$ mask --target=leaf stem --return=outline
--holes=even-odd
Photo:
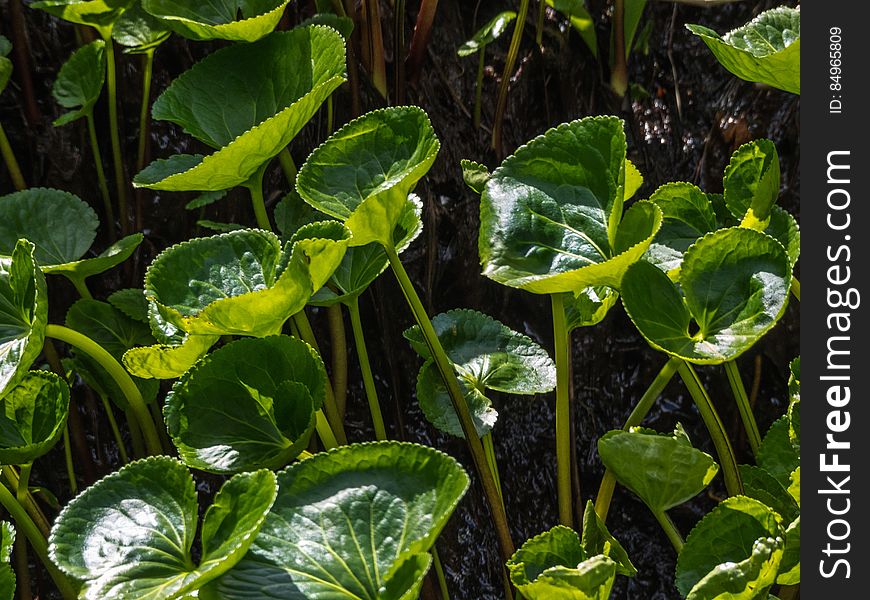
[[[334,304],[326,309],[330,335],[330,342],[333,390],[337,409],[342,421],[346,413],[348,374],[348,364],[346,330],[340,304]]]
[[[21,505],[5,485],[0,484],[0,502],[14,520],[18,530],[23,532],[34,551],[46,569],[65,600],[74,600],[78,594],[71,581],[53,564],[48,555],[48,545],[45,537]],[[7,470],[10,466],[4,466],[3,471]]]
[[[129,407],[125,411],[125,415],[129,429],[134,456],[141,458],[145,457],[147,455],[141,430],[138,425],[137,420],[131,409]]]
[[[65,464],[68,477],[71,494],[76,495],[78,490],[78,487],[72,454],[70,431],[68,422],[63,431],[63,437]]]
[[[327,419],[322,410],[318,410],[315,415],[316,419],[316,430],[324,446],[328,450],[336,447],[339,445],[337,440]]]
[[[626,431],[641,424],[657,399],[676,373],[679,365],[680,359],[672,357],[665,364],[644,393],[626,420],[622,429]],[[616,482],[615,475],[607,468],[602,479],[595,501],[595,510],[602,522],[606,521]]]
[[[14,542],[15,563],[17,595],[18,600],[33,600],[29,569],[29,559],[27,549],[27,540],[26,536],[17,536]]]
[[[417,293],[394,248],[385,246],[384,247],[392,269],[423,335],[440,375],[446,386],[467,442],[478,475],[491,511],[503,562],[507,561],[513,554],[515,550],[508,525],[505,511],[500,499],[495,481],[489,469],[483,444],[478,436],[463,393],[458,381],[452,364],[446,354]]]
[[[431,551],[435,570],[436,578],[438,582],[440,594],[442,600],[450,600],[445,574],[436,546],[433,544]]]
[[[502,122],[507,102],[507,98],[511,77],[518,54],[529,6],[529,0],[521,0],[519,12],[515,23],[511,42],[506,60],[501,82],[493,126],[492,141],[492,147],[497,153],[501,153],[502,139]]]
[[[479,58],[478,69],[476,78],[475,101],[473,112],[473,125],[475,129],[479,129],[481,122],[481,117],[482,91],[485,63],[485,48],[482,48],[479,52]]]
[[[66,277],[73,285],[81,297],[85,299],[92,299],[93,297],[83,277],[76,275],[75,276],[67,274]],[[110,226],[110,230],[115,227]],[[114,231],[110,235],[114,236]]]
[[[797,278],[793,276],[791,283],[791,292],[800,303],[800,292],[801,294],[800,286],[800,282]]]
[[[249,189],[251,197],[253,209],[257,226],[265,231],[272,231],[272,227],[268,215],[265,204],[263,189],[263,181],[266,165],[264,164],[249,180],[245,185]]]
[[[27,491],[19,502],[38,528],[42,536],[47,537],[50,531],[50,524],[42,511],[31,494]],[[7,465],[2,467],[2,473],[11,488],[18,490],[19,475],[12,465]]]
[[[141,171],[145,166],[145,162],[148,143],[149,115],[154,54],[154,48],[145,52],[143,56],[143,61],[142,98],[139,119],[139,133],[137,151],[137,172]]]
[[[504,497],[500,479],[500,476],[497,464],[493,440],[491,432],[481,437],[481,440],[486,454],[488,465],[496,484],[501,501],[504,502]]]
[[[21,170],[7,136],[1,124],[0,125],[0,153],[2,153],[3,158],[8,170],[13,184],[16,190],[25,190],[27,186],[22,174]]]
[[[294,161],[287,147],[285,147],[278,153],[279,162],[286,179],[291,188],[295,189],[296,178],[298,171]]]
[[[99,396],[106,412],[107,416],[119,454],[123,464],[127,464],[129,461],[129,457],[118,425],[110,402],[106,396],[100,393]]]
[[[682,359],[678,371],[696,405],[713,442],[722,468],[726,486],[729,496],[743,495],[743,487],[732,446],[726,434],[724,426],[716,411],[708,394],[695,371],[690,364]]]
[[[570,384],[569,352],[569,334],[566,321],[563,297],[561,294],[551,294],[553,322],[555,359],[557,379],[556,392],[556,426],[557,484],[559,515],[561,524],[573,528],[571,476],[572,469],[571,460],[571,425],[570,420],[571,408],[569,388]]]
[[[119,210],[119,217],[122,235],[127,235],[129,228],[126,185],[119,128],[116,71],[114,45],[110,36],[105,36],[107,65],[107,86],[109,109],[110,131],[115,179]]]
[[[387,435],[369,358],[360,317],[358,297],[355,297],[346,304],[350,315],[352,331],[356,350],[360,366],[364,387],[377,440],[387,440]]]
[[[88,337],[74,330],[60,325],[48,324],[45,329],[46,337],[54,338],[69,344],[88,355],[99,363],[112,378],[121,390],[129,404],[131,410],[143,433],[148,452],[154,455],[162,455],[162,449],[157,431],[139,390],[126,371],[105,349]]]
[[[113,241],[117,238],[115,230],[115,219],[113,206],[102,162],[102,157],[96,132],[93,114],[93,108],[86,115],[87,128],[96,172],[100,191],[103,201],[107,222],[107,227],[110,239]]]
[[[613,22],[614,42],[614,49],[613,66],[611,74],[611,87],[616,94],[620,97],[624,96],[627,90],[628,84],[625,30],[625,5],[624,0],[614,0],[614,18]]]
[[[543,28],[546,9],[546,4],[545,0],[539,0],[539,9],[536,22],[536,44],[540,47],[542,47],[543,37]]]
[[[732,360],[724,363],[725,371],[741,417],[753,455],[756,455],[761,444],[761,437],[756,420],[754,416],[750,402],[737,366],[736,361]]]
[[[654,516],[661,526],[678,555],[679,555],[682,550],[684,544],[684,540],[671,519],[665,511],[653,511]]]

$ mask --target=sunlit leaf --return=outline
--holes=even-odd
[[[130,54],[136,54],[152,52],[169,37],[170,31],[164,22],[154,17],[142,8],[142,0],[136,0],[121,16],[114,25],[112,33],[113,40],[126,47],[123,52]]]
[[[488,45],[500,37],[507,29],[510,24],[516,17],[516,12],[512,11],[505,11],[498,14],[494,17],[474,34],[471,39],[462,44],[457,51],[459,57],[465,57],[483,50]]]
[[[762,231],[767,227],[771,209],[775,205],[779,195],[780,183],[780,166],[778,154],[775,145],[768,139],[758,139],[743,145],[734,152],[725,171],[723,181],[726,206],[735,218],[742,221],[741,225]]]
[[[790,484],[790,477],[792,473],[800,464],[800,455],[799,448],[795,448],[792,444],[789,437],[789,423],[787,415],[774,422],[764,437],[756,455],[757,464],[775,478],[786,490]]]
[[[125,10],[132,4],[133,0],[44,0],[30,3],[29,7],[43,10],[68,22],[91,26],[97,30],[105,41],[109,39],[114,24]]]
[[[463,179],[468,187],[478,194],[482,194],[486,184],[491,175],[489,169],[485,166],[472,160],[462,159],[460,162],[462,170]]]
[[[177,344],[158,344],[150,346],[130,349],[123,355],[123,365],[132,375],[147,379],[174,379],[180,376],[194,365],[199,359],[203,357],[220,337],[216,335],[187,335]]]
[[[0,462],[5,465],[20,465],[30,463],[50,450],[62,435],[69,408],[70,391],[67,383],[55,374],[42,371],[28,371],[19,382],[4,395],[0,417]]]
[[[287,5],[291,0],[212,0],[208,2],[189,2],[182,0],[142,0],[143,7],[149,13],[158,18],[182,36],[196,40],[222,39],[236,41],[252,42],[258,40],[272,31],[278,23]]]

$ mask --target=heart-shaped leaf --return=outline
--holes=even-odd
[[[164,22],[180,35],[195,40],[225,39],[235,41],[254,42],[271,32],[279,22],[286,6],[292,0],[217,0],[193,3],[180,0],[142,0],[144,9]]]
[[[225,483],[204,515],[201,531],[202,550],[199,565],[195,564],[191,550],[197,530],[198,510],[195,482],[184,465],[170,457],[152,457],[131,463],[85,490],[62,511],[52,528],[49,550],[53,562],[67,574],[85,582],[80,598],[98,600],[137,598],[157,600],[182,597],[229,570],[244,556],[264,522],[276,496],[277,490],[275,474],[264,470],[234,476]]]
[[[555,598],[567,600],[608,600],[616,572],[616,563],[603,554],[587,557],[578,534],[568,527],[559,525],[526,541],[507,563],[511,581],[527,600],[547,600]]]
[[[4,91],[11,77],[13,69],[13,63],[8,57],[12,48],[11,42],[4,36],[0,35],[0,94]]]
[[[67,124],[92,113],[93,107],[101,95],[106,71],[105,42],[101,40],[97,40],[76,50],[64,64],[61,68],[52,88],[52,93],[56,101],[63,107],[71,110],[54,121],[53,125],[58,126]]]
[[[353,234],[351,245],[360,246],[375,242],[395,250],[395,232],[405,213],[408,197],[417,183],[430,170],[440,146],[426,112],[417,107],[392,107],[370,112],[350,122],[336,132],[308,157],[297,178],[297,190],[304,200],[318,210],[344,222]]]
[[[536,138],[507,158],[488,180],[481,198],[479,252],[484,275],[502,284],[544,294],[564,292],[578,293],[587,286],[607,286],[619,289],[624,271],[646,251],[661,223],[661,211],[655,204],[645,201],[637,202],[623,215],[625,184],[625,138],[622,121],[613,117],[590,117],[561,125]]]
[[[42,351],[45,329],[48,317],[48,300],[44,276],[34,260],[35,246],[26,240],[19,240],[12,251],[10,258],[0,257],[0,399],[7,390],[21,379]]]
[[[193,335],[244,335],[262,337],[276,333],[288,318],[303,308],[313,293],[322,287],[343,258],[350,236],[348,231],[338,222],[320,222],[303,227],[283,249],[276,235],[259,230],[242,230],[210,237],[193,239],[165,250],[152,263],[146,272],[145,285],[146,297],[152,302],[162,318],[181,330]]]
[[[659,434],[653,431],[635,428],[631,431],[615,430],[607,433],[598,440],[598,448],[602,462],[612,472],[618,481],[638,495],[653,512],[665,511],[694,497],[704,489],[718,472],[718,466],[711,456],[693,447],[683,431],[679,429],[673,434]]]
[[[612,536],[602,520],[595,511],[594,504],[589,500],[584,511],[581,544],[586,557],[590,557],[598,555],[605,555],[616,562],[617,573],[632,577],[637,574],[637,570],[631,562],[626,551],[618,541]]]
[[[680,273],[679,288],[661,270],[646,262],[639,262],[630,267],[623,282],[622,297],[626,310],[637,328],[652,346],[669,354],[699,364],[718,364],[735,358],[751,347],[778,322],[785,310],[791,282],[791,265],[782,245],[768,235],[750,229],[728,228],[706,235],[693,245],[685,254]]]
[[[763,231],[767,226],[770,215],[771,207],[775,205],[779,195],[780,181],[780,164],[775,145],[770,140],[760,139],[745,144],[733,153],[723,179],[725,203],[732,215],[741,222],[741,226],[753,228]]]
[[[177,123],[188,133],[218,151],[206,157],[199,155],[176,155],[154,162],[134,178],[134,186],[173,191],[214,191],[228,189],[245,183],[290,142],[329,96],[345,79],[345,50],[343,37],[333,29],[321,25],[272,34],[254,43],[233,45],[213,53],[176,79],[153,104],[152,113],[155,119]]]
[[[6,521],[0,521],[0,600],[11,600],[15,597],[16,585],[16,577],[15,572],[10,564],[12,550],[15,542],[16,532],[12,524]]]
[[[789,437],[789,422],[787,414],[774,422],[764,437],[756,455],[757,464],[777,480],[786,490],[790,484],[790,477],[796,468],[800,466],[800,455],[799,448],[795,448],[792,444]]]
[[[509,25],[516,17],[516,12],[512,11],[505,11],[498,14],[494,17],[474,34],[471,39],[462,44],[457,51],[459,57],[465,57],[476,53],[485,49],[485,47],[500,37],[506,30]]]
[[[721,36],[711,29],[698,25],[686,25],[689,30],[702,38],[721,64],[732,73],[744,80],[762,83],[800,95],[800,10],[782,6],[764,12],[745,25]]]
[[[125,47],[124,52],[128,54],[142,54],[152,52],[171,35],[164,21],[156,18],[143,9],[141,0],[136,0],[121,16],[114,25],[112,33],[112,39]]]
[[[17,465],[28,464],[48,452],[62,435],[68,414],[70,393],[68,384],[58,376],[44,371],[29,371],[3,398],[0,420],[0,463],[7,465]]]
[[[244,559],[210,588],[205,598],[305,600],[318,597],[353,597],[395,600],[416,598],[430,561],[428,552],[470,483],[467,475],[455,460],[431,448],[406,443],[380,442],[341,447],[288,466],[278,477],[280,493],[258,537]]]
[[[313,430],[315,411],[321,408],[325,394],[326,371],[318,354],[304,342],[284,335],[258,339],[242,339],[223,346],[199,362],[176,383],[166,401],[164,412],[168,431],[183,461],[192,468],[219,473],[231,473],[262,468],[281,468],[304,449]]]
[[[678,559],[676,571],[676,586],[682,595],[697,600],[739,598],[748,600],[767,599],[769,590],[775,581],[778,568],[782,558],[784,533],[778,516],[771,508],[756,500],[742,496],[735,496],[725,500],[699,522],[688,536]]]
[[[33,2],[27,5],[31,8],[36,8],[69,22],[94,27],[100,34],[104,40],[108,40],[111,36],[113,26],[126,8],[132,4],[133,0],[43,0],[37,2]]]

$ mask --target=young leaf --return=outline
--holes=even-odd
[[[760,139],[745,144],[735,151],[725,171],[723,182],[726,206],[735,218],[742,221],[741,226],[747,226],[762,231],[767,227],[771,209],[775,205],[779,195],[780,181],[780,166],[778,154],[775,145],[770,140]]]
[[[698,25],[686,25],[691,32],[701,37],[722,65],[735,75],[744,80],[763,83],[796,94],[800,94],[800,10],[782,6],[764,12],[745,25],[721,36],[711,29]]]
[[[596,59],[598,55],[598,47],[594,21],[585,6],[584,0],[546,0],[546,4],[558,12],[564,15],[568,18],[571,25],[579,34]]]
[[[69,408],[70,391],[67,382],[52,373],[41,371],[28,371],[19,382],[4,395],[0,417],[0,462],[5,465],[20,465],[30,463],[47,453],[55,444],[63,433]]]
[[[616,562],[617,573],[631,577],[637,574],[637,570],[631,562],[626,551],[622,546],[611,534],[595,511],[593,502],[589,500],[584,511],[581,545],[586,557],[590,557],[598,555],[605,555]]]
[[[170,32],[164,22],[154,17],[143,9],[141,0],[136,1],[122,14],[113,27],[112,36],[113,40],[126,47],[123,51],[128,54],[141,54],[151,52],[155,49],[170,36]]]
[[[40,9],[54,16],[73,23],[94,27],[104,40],[109,40],[114,24],[133,0],[43,0],[30,3],[28,7]]]
[[[778,516],[771,508],[756,500],[742,496],[735,496],[725,500],[699,522],[689,535],[679,556],[676,571],[676,585],[681,595],[697,600],[736,598],[767,598],[767,593],[774,582],[782,558],[784,533]]]
[[[0,399],[7,390],[21,379],[42,351],[45,327],[48,319],[48,303],[45,279],[34,259],[35,247],[27,240],[18,240],[9,258],[0,257]]]
[[[545,600],[556,598],[567,600],[607,600],[616,574],[616,563],[603,554],[587,557],[577,533],[567,527],[561,525],[526,541],[507,563],[511,581],[527,600]]]
[[[440,146],[428,117],[422,109],[415,107],[393,107],[370,112],[346,124],[311,154],[299,172],[296,188],[303,199],[317,209],[344,222],[353,234],[351,246],[361,246],[373,242],[395,249],[395,230],[405,214],[409,194],[433,163]]]
[[[598,440],[598,450],[604,465],[613,472],[618,481],[638,495],[653,512],[665,511],[694,497],[710,483],[718,471],[718,466],[710,455],[694,448],[684,434],[678,431],[673,434],[660,434],[646,430],[635,429],[629,432],[621,430],[610,431]]]
[[[301,600],[318,597],[354,597],[393,600],[416,598],[429,564],[428,552],[469,485],[468,476],[455,460],[431,448],[406,443],[380,442],[340,447],[289,466],[278,475],[279,495],[256,541],[242,561],[208,589],[204,598]]]
[[[61,68],[52,88],[52,93],[56,101],[64,108],[73,109],[52,122],[56,126],[65,125],[93,112],[93,107],[101,95],[106,73],[105,41],[97,40],[76,50],[64,64]]]
[[[645,252],[661,223],[661,212],[655,204],[645,201],[637,202],[623,215],[625,180],[625,137],[621,120],[613,117],[590,117],[561,125],[528,143],[504,161],[487,182],[481,201],[479,251],[484,275],[502,284],[537,293],[578,292],[586,286],[607,286],[619,289],[624,271]]]
[[[206,238],[193,239],[165,250],[149,266],[145,279],[145,294],[163,319],[185,332],[197,335],[244,335],[262,337],[277,332],[286,320],[304,307],[311,295],[325,283],[342,259],[350,236],[343,226],[335,222],[320,222],[303,227],[283,248],[274,233],[257,230],[242,230]]]
[[[223,346],[199,362],[179,379],[167,397],[164,412],[167,428],[182,460],[190,467],[215,473],[232,473],[263,468],[280,468],[297,456],[305,447],[314,428],[314,414],[322,405],[325,395],[326,371],[318,354],[304,342],[284,335],[258,339],[242,339]]]
[[[131,463],[88,488],[67,505],[54,524],[49,541],[49,553],[54,563],[67,574],[85,582],[80,598],[91,600],[138,598],[181,598],[229,570],[244,556],[264,522],[277,494],[276,479],[273,473],[264,470],[235,476],[225,483],[204,515],[201,531],[202,549],[199,565],[194,564],[191,549],[197,529],[198,505],[194,481],[183,464],[169,457],[152,457]]]
[[[478,194],[482,194],[486,184],[491,175],[489,169],[483,165],[474,161],[466,159],[462,159],[460,163],[462,170],[463,179],[468,187]]]
[[[145,379],[174,379],[179,377],[193,366],[218,340],[220,336],[214,335],[184,335],[181,341],[177,344],[160,344],[144,347],[131,348],[123,356],[123,365],[134,376]]]
[[[455,411],[447,389],[432,360],[428,358],[418,373],[416,388],[417,400],[426,419],[439,430],[459,438],[465,438],[458,416]],[[460,378],[459,382],[478,435],[482,437],[490,432],[494,426],[499,414],[492,406],[491,400],[479,389],[466,379]]]
[[[213,53],[176,79],[155,102],[152,109],[153,118],[177,123],[188,133],[218,151],[206,157],[199,155],[177,155],[152,163],[134,178],[134,186],[173,191],[218,191],[244,184],[267,162],[285,148],[329,96],[345,79],[345,51],[343,37],[331,28],[319,25],[285,32],[276,32],[254,43],[233,45]]]
[[[627,312],[640,332],[652,346],[669,354],[699,364],[718,364],[735,358],[747,350],[778,322],[785,310],[791,281],[791,267],[783,246],[768,235],[750,229],[728,228],[708,234],[695,243],[685,254],[679,278],[680,289],[661,270],[646,262],[636,263],[629,268],[623,282],[622,297]]]
[[[292,0],[216,0],[192,3],[181,0],[142,0],[143,7],[147,12],[161,20],[179,34],[189,39],[198,40],[221,39],[235,41],[254,42],[273,31],[280,20],[286,6]]]
[[[784,416],[774,422],[764,437],[756,455],[758,465],[769,473],[786,489],[790,484],[790,476],[795,469],[800,466],[800,457],[799,448],[795,448],[792,444],[789,437],[789,423],[788,416]]]
[[[460,46],[457,52],[460,57],[465,57],[484,50],[486,46],[493,42],[501,36],[510,24],[517,17],[516,12],[512,11],[505,11],[498,14],[474,34],[472,38],[467,41]]]
[[[15,572],[10,564],[11,556],[16,536],[16,531],[12,524],[6,521],[0,521],[0,600],[13,600],[16,589],[16,577]]]

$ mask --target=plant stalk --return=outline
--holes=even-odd
[[[280,165],[283,172],[288,183],[292,189],[295,189],[295,184],[298,171],[294,161],[287,147],[284,147],[278,155]],[[330,96],[331,101],[332,96]]]
[[[513,555],[515,549],[510,534],[505,511],[500,499],[496,483],[489,469],[483,444],[478,436],[464,396],[452,365],[443,348],[431,322],[413,285],[399,258],[395,248],[384,246],[389,262],[423,335],[440,375],[446,386],[456,413],[461,425],[488,503],[491,511],[503,563]]]
[[[654,516],[661,526],[678,555],[679,555],[682,550],[684,544],[684,540],[671,519],[665,511],[653,511]]]
[[[106,412],[107,416],[119,453],[121,459],[124,465],[129,462],[129,457],[116,419],[110,402],[106,396],[99,394],[100,398]]]
[[[15,189],[20,191],[26,189],[27,186],[22,174],[21,170],[7,136],[1,124],[0,125],[0,153],[2,153],[3,158],[8,170]]]
[[[348,372],[347,341],[343,315],[340,304],[334,304],[326,309],[330,335],[331,356],[333,391],[338,412],[343,421],[346,411]]]
[[[115,179],[119,211],[118,217],[120,222],[122,235],[126,235],[129,231],[126,184],[119,127],[116,70],[114,45],[110,35],[105,38],[105,47],[107,63],[107,86],[109,109],[110,131]]]
[[[250,179],[245,185],[249,189],[251,197],[253,209],[257,226],[264,231],[272,231],[271,225],[266,208],[263,190],[263,179],[266,165],[264,164]]]
[[[123,367],[104,349],[100,345],[81,333],[60,325],[48,324],[45,329],[46,337],[57,339],[71,345],[88,355],[99,363],[113,379],[124,395],[137,422],[142,431],[148,452],[154,455],[162,455],[162,449],[157,431],[139,390]]]
[[[442,600],[450,600],[449,592],[447,586],[445,573],[436,546],[433,544],[431,551],[435,572],[439,587],[440,595]]]
[[[752,453],[756,455],[761,444],[761,437],[755,417],[736,362],[733,360],[724,363],[725,369],[731,389],[738,407],[739,413],[745,429]]]
[[[141,430],[138,425],[137,420],[129,406],[125,413],[125,414],[130,434],[133,453],[138,459],[147,456],[144,441]]]
[[[27,540],[26,536],[17,536],[14,542],[15,565],[16,579],[15,583],[17,588],[16,592],[18,600],[33,600],[29,569],[29,561],[27,549]]]
[[[559,294],[551,294],[557,382],[556,389],[556,427],[557,487],[560,523],[568,527],[573,527],[571,476],[572,471],[571,458],[571,424],[570,420],[571,406],[569,389],[570,383],[569,356],[570,351],[569,336],[565,315],[563,296]]]
[[[732,446],[726,434],[724,426],[695,370],[686,361],[681,360],[678,371],[697,407],[707,429],[711,437],[719,459],[729,496],[742,495],[744,491]]]
[[[352,331],[357,355],[359,362],[370,413],[372,418],[375,434],[377,440],[387,440],[387,435],[377,392],[365,341],[360,315],[358,297],[346,303],[350,315]]]
[[[481,439],[487,458],[488,465],[496,484],[501,501],[504,502],[504,497],[499,474],[492,435],[491,432],[481,437]]]
[[[395,0],[394,13],[394,92],[393,101],[395,105],[402,105],[405,101],[405,51],[406,47],[405,30],[405,0]]]
[[[476,77],[475,102],[473,112],[473,124],[475,129],[479,128],[481,123],[482,97],[482,91],[485,63],[485,48],[482,48],[479,52],[479,58],[478,69]]]
[[[78,486],[77,481],[72,454],[70,433],[69,428],[69,423],[64,427],[63,434],[63,438],[65,462],[71,494],[76,495],[78,490]]]
[[[138,173],[144,169],[149,138],[148,134],[149,130],[149,113],[153,67],[154,53],[154,49],[144,52],[143,59],[142,100],[140,109],[139,122],[139,133],[137,151],[137,160],[136,165]]]
[[[115,219],[113,206],[102,162],[102,158],[94,122],[93,113],[92,109],[86,116],[88,132],[93,157],[100,191],[103,201],[107,222],[107,228],[109,232],[109,236],[112,241],[117,239],[115,228]]]
[[[36,526],[42,535],[47,538],[50,531],[50,524],[39,506],[30,492],[25,490],[23,494],[23,498],[19,502]],[[9,487],[13,489],[18,490],[19,475],[12,465],[7,465],[2,467],[2,474],[8,483]]]
[[[624,0],[614,0],[614,23],[613,27],[614,35],[614,47],[613,68],[611,74],[611,88],[619,97],[623,97],[627,91],[628,83],[626,50],[625,37],[625,9]]]
[[[410,82],[416,83],[421,73],[438,5],[438,0],[421,0],[406,60],[407,77]]]
[[[797,278],[793,276],[791,284],[791,291],[795,298],[800,302],[800,292],[801,294],[800,286],[800,282]]]
[[[536,43],[539,47],[543,47],[543,28],[546,9],[546,0],[539,0],[539,9],[536,22]]]
[[[339,445],[337,440],[327,419],[322,410],[318,410],[315,415],[316,417],[316,430],[324,446],[328,450],[336,447]]]
[[[500,155],[502,144],[502,124],[504,113],[506,109],[508,92],[511,78],[518,54],[529,6],[529,0],[522,0],[516,21],[502,77],[493,125],[492,146]]]
[[[639,426],[667,385],[676,373],[681,359],[673,357],[667,361],[643,395],[627,419],[622,429],[626,431],[633,427]],[[602,522],[606,521],[616,482],[615,475],[607,468],[602,479],[595,501],[595,510]]]

